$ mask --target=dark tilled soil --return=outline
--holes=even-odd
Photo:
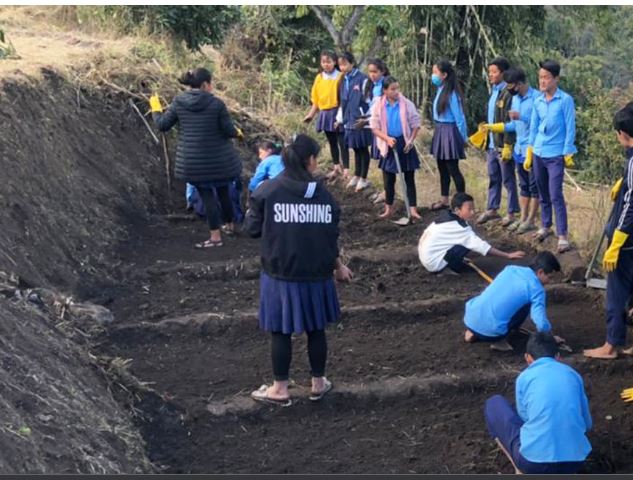
[[[132,359],[131,372],[161,393],[170,407],[183,411],[183,424],[164,430],[158,406],[153,415],[155,423],[144,428],[151,458],[171,472],[214,473],[232,472],[295,473],[470,473],[511,472],[511,467],[486,435],[482,412],[484,399],[497,392],[513,398],[514,378],[523,367],[524,334],[510,338],[516,353],[502,354],[491,352],[486,344],[466,345],[462,339],[463,301],[484,289],[486,284],[475,272],[459,276],[427,274],[418,262],[416,248],[418,237],[434,216],[425,210],[423,222],[403,229],[375,218],[378,212],[365,198],[335,189],[343,207],[342,248],[357,276],[352,284],[338,287],[343,313],[342,321],[328,331],[329,351],[328,376],[339,386],[318,406],[306,401],[302,387],[295,390],[295,405],[286,409],[253,405],[248,398],[249,392],[270,379],[269,339],[257,329],[258,287],[258,243],[242,236],[227,239],[224,248],[196,251],[191,246],[206,236],[204,222],[167,222],[157,216],[151,224],[134,226],[130,240],[121,251],[127,281],[116,288],[94,290],[117,316],[117,324],[103,337],[99,353]],[[551,286],[549,312],[556,330],[575,351],[564,358],[584,375],[595,424],[591,439],[595,449],[586,466],[587,472],[630,472],[633,468],[631,440],[632,409],[619,400],[619,390],[631,385],[631,360],[623,359],[609,364],[585,361],[578,352],[601,341],[604,334],[603,300],[599,293],[567,285]],[[292,378],[299,388],[310,384],[304,337],[295,340]],[[505,263],[496,259],[481,258],[476,261],[491,276],[499,272]],[[391,382],[425,382],[430,379],[426,387],[382,388]],[[233,406],[224,415],[210,412],[207,404]]]

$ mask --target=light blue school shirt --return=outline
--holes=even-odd
[[[508,326],[512,317],[526,304],[531,304],[530,315],[538,331],[551,331],[551,326],[546,314],[546,298],[545,289],[533,270],[529,267],[513,266],[507,266],[479,296],[473,298],[466,303],[464,321],[467,328],[479,334],[490,337],[496,337],[505,336],[508,332]]]
[[[452,92],[449,104],[445,111],[440,114],[438,111],[438,103],[440,95],[444,87],[440,86],[436,94],[433,104],[433,121],[441,123],[455,123],[464,141],[467,139],[467,127],[465,117],[461,103],[456,92]]]
[[[372,107],[381,97],[383,93],[383,84],[384,78],[382,78],[373,84],[372,93],[372,98],[370,103],[370,107]]]
[[[574,154],[578,151],[575,146],[575,135],[576,131],[575,120],[575,107],[573,97],[558,88],[551,100],[547,101],[543,92],[535,97],[530,126],[530,136],[529,143],[534,149],[534,154],[544,158],[549,158]]]
[[[529,145],[530,124],[534,100],[538,94],[536,90],[529,86],[527,91],[524,97],[519,94],[513,96],[511,107],[512,111],[519,112],[519,119],[508,122],[505,126],[505,132],[516,132],[516,140],[513,151],[515,160],[522,164],[524,160],[527,148]]]
[[[520,430],[521,447],[520,452],[523,457],[531,462],[540,463],[579,462],[585,460],[591,450],[591,445],[585,434],[592,426],[592,420],[582,378],[573,368],[550,357],[541,357],[535,361],[518,376],[515,388],[517,412],[524,422]]]
[[[387,122],[387,134],[391,137],[395,138],[399,137],[403,135],[402,122],[401,123],[399,101],[396,101],[392,106],[388,100],[385,103],[386,108]]]
[[[499,94],[506,86],[506,82],[501,82],[500,84],[492,86],[491,94],[489,98],[488,105],[487,119],[489,124],[495,123],[494,113],[495,113],[496,104]],[[494,138],[494,134],[489,132],[489,138],[488,149],[495,149]]]
[[[253,192],[264,180],[271,179],[283,172],[285,168],[283,161],[280,155],[269,155],[260,162],[249,184],[249,191]]]

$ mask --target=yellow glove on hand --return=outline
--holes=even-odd
[[[512,156],[513,146],[509,144],[504,144],[501,154],[501,159],[504,161],[508,161],[512,159]]]
[[[564,157],[565,167],[568,168],[572,168],[576,165],[575,164],[573,160],[573,155],[567,155],[565,156]]]
[[[623,178],[620,178],[614,185],[611,190],[610,197],[611,195],[611,199],[614,203],[617,199],[617,197],[622,186],[623,180]]]
[[[244,134],[240,127],[236,127],[237,133],[237,137],[238,139],[243,141],[244,139]]]
[[[533,155],[533,147],[529,146],[526,151],[526,155],[525,160],[523,166],[524,170],[529,171],[530,171],[532,167]]]
[[[468,138],[470,142],[475,148],[483,150],[485,148],[487,140],[487,135],[484,122],[478,125],[478,130]]]
[[[619,230],[615,230],[611,243],[609,247],[606,251],[603,258],[603,269],[607,272],[612,272],[616,269],[619,255],[620,251],[622,247],[625,243],[629,236],[629,235]]]
[[[503,123],[497,123],[493,124],[485,124],[484,127],[487,130],[495,134],[497,134],[504,133],[505,129],[505,124]]]
[[[621,398],[626,402],[633,402],[633,388],[627,388],[629,389],[624,389],[621,393]]]
[[[149,100],[150,108],[151,112],[153,113],[157,112],[159,113],[163,111],[159,96],[156,94],[151,96]]]

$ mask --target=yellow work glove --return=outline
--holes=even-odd
[[[505,129],[505,127],[504,123],[497,123],[493,124],[486,124],[484,125],[485,129],[495,134],[497,134],[504,133]]]
[[[619,255],[620,251],[622,247],[625,243],[629,236],[629,235],[619,230],[615,230],[611,243],[609,247],[606,251],[603,258],[603,269],[607,272],[612,272],[616,269]]]
[[[156,93],[149,98],[150,109],[152,113],[158,112],[159,113],[163,111],[159,96]]]
[[[530,171],[532,167],[533,155],[533,148],[532,146],[528,146],[526,152],[525,160],[523,166],[524,170],[529,171]]]
[[[485,123],[480,123],[478,126],[478,130],[472,135],[469,138],[470,143],[476,148],[479,149],[484,150],[487,142],[487,131],[485,128]]]
[[[504,144],[501,154],[501,159],[504,161],[508,161],[512,159],[512,154],[513,146],[509,144]]]
[[[576,165],[575,164],[573,160],[573,155],[567,155],[565,156],[564,157],[565,167],[568,168],[572,168]]]
[[[611,199],[614,203],[617,199],[617,197],[622,186],[623,180],[623,178],[620,178],[613,186],[610,193]]]
[[[633,402],[633,388],[627,388],[629,389],[624,389],[621,393],[621,398],[626,402]]]
[[[238,139],[243,141],[245,137],[243,132],[240,127],[236,127],[237,135],[237,137]]]

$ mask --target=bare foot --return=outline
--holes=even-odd
[[[394,208],[393,206],[385,205],[385,209],[383,213],[379,215],[379,218],[383,219],[390,218],[394,213]]]
[[[465,342],[470,343],[474,343],[475,339],[475,335],[469,330],[467,329],[464,334],[464,338]]]
[[[511,345],[505,340],[501,340],[490,345],[491,350],[502,352],[508,352],[513,351],[513,349]]]
[[[422,218],[419,214],[416,207],[411,207],[410,210],[411,218],[418,220],[421,220]]]
[[[611,360],[617,358],[617,352],[614,346],[606,342],[603,346],[597,348],[584,350],[583,353],[584,356],[590,358],[602,359]]]

